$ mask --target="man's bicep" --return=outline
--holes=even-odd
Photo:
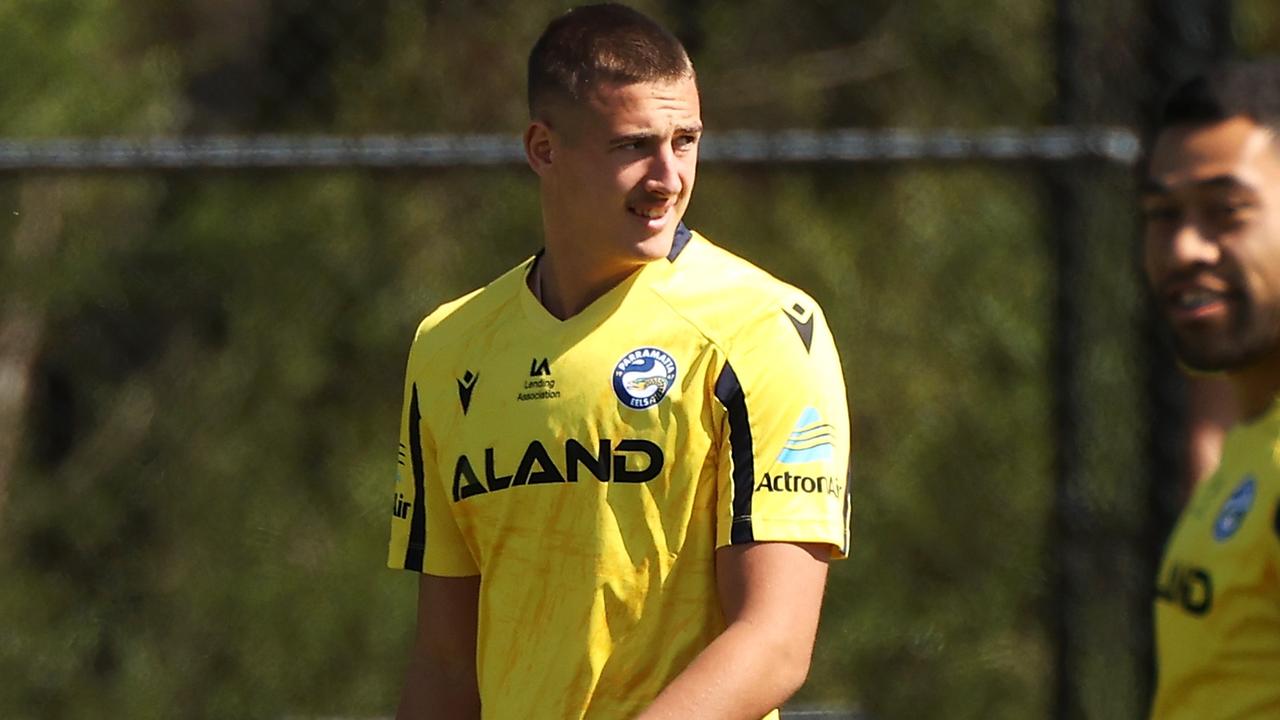
[[[432,650],[444,653],[447,658],[463,658],[469,669],[474,669],[480,576],[452,577],[424,574],[420,576],[417,610],[417,634],[420,645],[424,643]]]
[[[425,574],[420,577],[417,610],[417,629],[396,715],[397,720],[423,720],[436,717],[478,718],[480,706],[476,670],[476,649],[480,576],[446,577]]]
[[[758,542],[721,547],[716,554],[717,586],[726,623],[745,622],[763,628],[789,645],[794,651],[811,652],[816,632],[832,546],[824,543]]]

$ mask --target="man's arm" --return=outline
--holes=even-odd
[[[476,672],[477,617],[480,576],[445,577],[423,574],[420,579],[416,634],[395,720],[424,720],[428,718],[479,719],[480,709]]]
[[[669,684],[637,720],[700,718],[711,720],[738,718],[757,720],[782,704],[801,686],[807,676],[816,634],[831,548],[825,544],[766,542],[721,547],[716,554],[717,583],[727,628]]]

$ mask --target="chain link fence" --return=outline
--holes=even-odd
[[[521,166],[525,163],[524,148],[514,135],[490,135],[243,137],[203,137],[172,139],[77,139],[0,141],[0,171],[21,172],[64,170],[72,172],[237,169],[392,169]],[[1133,132],[1124,128],[1082,128],[1064,127],[1029,131],[1011,128],[976,131],[954,130],[915,131],[902,129],[872,131],[857,129],[828,130],[730,131],[709,137],[699,150],[702,163],[749,163],[960,162],[1065,161],[1098,160],[1130,165],[1138,156],[1141,144]]]
[[[539,247],[537,187],[522,163],[523,66],[528,46],[563,3],[250,0],[187,3],[23,0],[0,7],[0,224],[0,468],[0,717],[187,716],[381,716],[394,703],[414,614],[412,579],[381,570],[403,360],[415,323],[437,304],[480,286]],[[1232,47],[1261,53],[1280,32],[1280,14],[1261,2],[822,2],[636,2],[677,31],[695,57],[708,129],[689,224],[814,295],[827,310],[847,369],[855,429],[855,554],[834,567],[810,680],[786,718],[1123,718],[1143,715],[1151,682],[1149,607],[1155,559],[1182,483],[1181,382],[1148,322],[1134,256],[1133,180],[1143,126],[1161,86]]]

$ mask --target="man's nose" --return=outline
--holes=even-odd
[[[1215,266],[1220,256],[1220,248],[1217,240],[1206,233],[1201,224],[1190,218],[1178,228],[1171,239],[1171,259],[1175,267],[1183,268],[1201,265]]]
[[[678,194],[681,188],[681,180],[679,170],[679,160],[670,144],[664,143],[659,146],[651,160],[648,175],[645,181],[645,190],[651,193],[663,196],[669,196]]]

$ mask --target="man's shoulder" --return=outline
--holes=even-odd
[[[799,298],[810,304],[814,304],[813,300],[805,291],[785,280],[781,279],[749,260],[715,243],[695,232],[687,250],[677,260],[683,259],[684,254],[689,255],[687,271],[674,287],[694,299],[713,294],[730,295],[740,299],[755,298],[765,305],[772,305],[789,298]]]
[[[1229,430],[1223,449],[1221,466],[1235,466],[1263,468],[1280,480],[1280,403],[1276,403],[1263,417],[1252,423],[1242,422]]]
[[[513,300],[519,298],[517,294],[532,258],[529,258],[484,286],[438,306],[421,321],[415,334],[414,346],[448,346],[451,341],[473,333],[477,327],[481,327],[491,322],[494,317],[514,306]]]
[[[1267,416],[1252,423],[1240,423],[1229,431],[1223,447],[1219,465],[1209,478],[1195,486],[1191,504],[1205,506],[1221,504],[1229,498],[1239,495],[1267,506],[1277,508],[1276,532],[1280,534],[1280,413],[1274,408]]]
[[[693,233],[693,238],[675,260],[676,271],[659,290],[659,294],[678,312],[700,327],[711,339],[726,345],[743,336],[787,332],[787,328],[798,325],[802,328],[811,324],[815,315],[821,316],[821,309],[810,295],[796,286],[775,276],[752,262],[712,242],[698,233]]]

